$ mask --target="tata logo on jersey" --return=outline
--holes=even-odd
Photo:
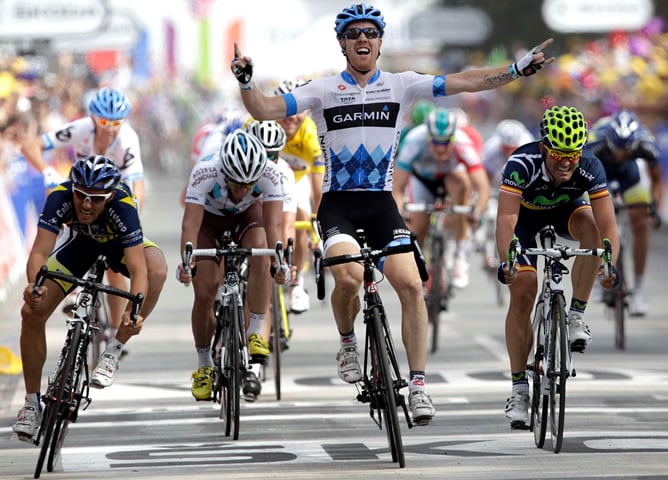
[[[329,131],[360,127],[364,126],[369,127],[383,127],[392,128],[396,127],[398,115],[400,107],[399,103],[368,103],[363,105],[340,106],[327,109],[323,112],[327,127]]]

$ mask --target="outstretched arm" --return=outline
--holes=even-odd
[[[462,92],[473,92],[497,88],[506,84],[522,76],[529,76],[534,74],[546,64],[552,63],[555,59],[554,56],[546,59],[542,50],[552,43],[554,39],[550,38],[536,46],[516,62],[508,66],[492,68],[474,69],[464,71],[446,76],[446,93],[450,95]]]

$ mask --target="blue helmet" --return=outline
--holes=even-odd
[[[613,116],[608,126],[607,139],[608,146],[613,150],[635,150],[638,146],[640,141],[639,134],[641,129],[639,121],[635,114],[626,110],[622,110]]]
[[[117,90],[113,88],[106,87],[99,90],[92,99],[89,104],[89,110],[92,115],[111,120],[120,120],[126,118],[130,112],[130,106],[125,96]]]
[[[115,188],[121,180],[121,174],[113,160],[103,155],[90,155],[90,156],[78,159],[73,165],[70,172],[70,179],[74,185],[83,187],[94,190],[109,190]]]
[[[373,22],[382,34],[386,25],[384,21],[384,17],[378,9],[370,5],[368,6],[364,4],[354,4],[347,8],[346,8],[337,15],[335,23],[335,30],[337,34],[337,38],[340,38],[347,27],[351,23],[359,21],[369,21]]]

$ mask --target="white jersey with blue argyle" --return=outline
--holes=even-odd
[[[365,88],[360,86],[346,70],[338,75],[316,79],[296,88],[291,92],[283,95],[287,110],[287,117],[309,108],[316,123],[326,166],[322,192],[359,190],[372,191],[392,191],[393,162],[407,109],[418,99],[429,99],[439,106],[445,106],[446,86],[446,77],[421,74],[414,72],[389,73],[378,70]]]

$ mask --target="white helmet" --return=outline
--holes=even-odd
[[[300,79],[289,79],[281,82],[278,85],[275,89],[274,92],[275,95],[282,95],[291,92],[295,88],[305,82]]]
[[[497,126],[496,132],[500,139],[502,145],[511,147],[516,147],[525,142],[525,138],[530,135],[530,134],[524,125],[519,121],[511,119],[501,120]]]
[[[251,184],[256,182],[265,170],[267,163],[267,157],[265,149],[258,139],[254,136],[241,129],[237,129],[226,136],[220,150],[220,157],[222,165],[221,169],[227,179],[240,184]]]
[[[246,127],[246,131],[258,138],[265,148],[267,153],[275,153],[280,151],[285,147],[286,141],[286,134],[284,129],[275,121],[262,121],[252,120]]]

